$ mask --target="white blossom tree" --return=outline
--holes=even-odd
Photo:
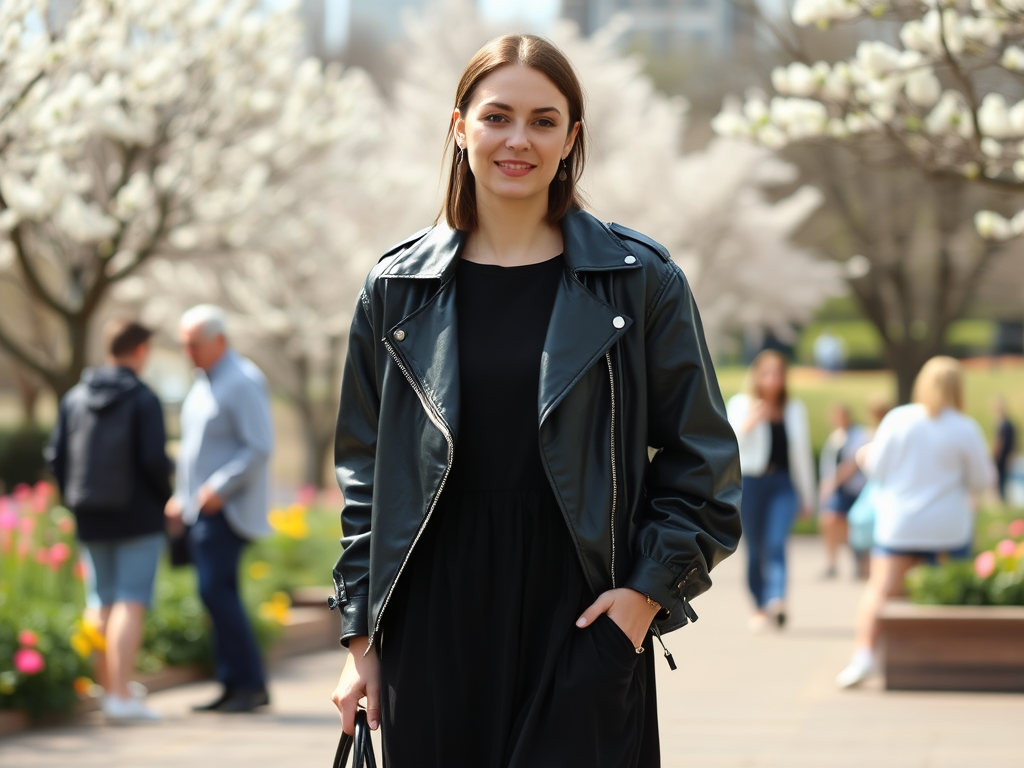
[[[1010,108],[1006,100],[1022,96],[1024,16],[1012,6],[983,0],[968,2],[861,2],[857,0],[796,0],[790,13],[796,27],[816,25],[824,36],[836,25],[864,35],[852,58],[818,62],[807,54],[807,34],[785,35],[778,25],[769,25],[784,42],[779,48],[793,60],[771,70],[772,99],[755,87],[744,101],[729,100],[712,124],[719,135],[748,140],[776,150],[790,148],[803,154],[808,177],[824,191],[833,229],[824,248],[835,260],[851,260],[850,287],[881,338],[886,364],[895,371],[900,401],[909,399],[914,377],[926,359],[943,351],[948,327],[966,313],[1000,258],[1010,255],[1000,244],[1024,230],[1024,213],[1008,220],[984,207],[1007,204],[1008,195],[1023,190],[1020,137],[1024,137],[1024,101]]]
[[[0,318],[0,344],[11,357],[43,378],[58,395],[75,383],[85,363],[90,325],[111,289],[156,256],[208,255],[245,247],[254,235],[249,213],[254,206],[266,211],[287,203],[268,194],[286,187],[285,181],[328,150],[351,129],[352,95],[364,91],[362,82],[312,60],[300,61],[301,26],[289,6],[268,13],[253,0],[163,0],[81,0],[60,31],[48,30],[49,6],[44,0],[5,0],[0,5],[0,234],[0,275],[9,289],[47,312],[62,341],[55,360],[34,347],[14,301]]]
[[[843,292],[840,268],[793,244],[789,237],[817,206],[821,195],[806,187],[774,202],[765,189],[794,181],[795,169],[766,151],[735,140],[719,140],[703,152],[682,153],[687,103],[658,93],[636,59],[622,56],[616,45],[618,24],[589,38],[581,37],[573,24],[561,23],[549,34],[578,69],[587,95],[587,131],[591,145],[583,185],[596,215],[637,229],[662,242],[686,272],[702,310],[710,341],[719,348],[730,332],[758,333],[766,329],[791,339],[793,324],[804,321],[825,298]],[[467,0],[444,0],[418,16],[408,16],[403,67],[394,88],[394,123],[387,142],[391,156],[389,182],[403,191],[403,229],[411,232],[432,220],[441,205],[441,154],[457,82],[465,64],[482,43],[503,31],[485,24]]]

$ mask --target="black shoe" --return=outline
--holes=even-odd
[[[208,712],[217,710],[230,698],[232,694],[230,690],[225,688],[218,698],[206,704],[193,706],[191,711],[200,712]]]
[[[775,620],[777,625],[779,629],[783,629],[785,627],[787,619],[785,611],[779,611],[775,616]]]
[[[246,713],[269,704],[269,696],[266,689],[257,689],[253,690],[236,691],[229,696],[216,708],[216,712],[227,713]]]

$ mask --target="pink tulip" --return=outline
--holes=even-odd
[[[68,535],[74,533],[75,529],[75,521],[73,517],[61,517],[57,523],[58,530],[62,533]]]
[[[49,563],[54,570],[58,570],[70,557],[71,553],[70,547],[65,542],[57,542],[49,549]]]
[[[38,641],[38,636],[31,630],[22,630],[18,636],[18,641],[21,646],[30,647],[34,647]]]
[[[1024,519],[1016,519],[1009,524],[1008,529],[1010,536],[1017,538],[1024,536]]]
[[[19,527],[23,536],[30,536],[33,532],[35,528],[35,519],[31,517],[24,517],[20,519]]]
[[[4,530],[8,531],[16,529],[19,523],[19,516],[17,512],[8,506],[4,506],[3,508],[0,508],[0,530]]]
[[[50,561],[50,551],[45,547],[41,547],[36,550],[34,555],[36,562],[42,565],[49,565]]]
[[[983,579],[988,578],[994,572],[996,565],[996,560],[995,553],[991,551],[984,551],[977,556],[974,562],[974,569],[977,576]]]
[[[83,561],[80,560],[75,563],[73,570],[73,575],[76,579],[80,580],[84,580],[86,574],[85,570],[85,566]]]
[[[1004,539],[997,544],[996,551],[1000,557],[1010,557],[1014,556],[1016,549],[1016,543],[1010,539]]]
[[[45,667],[45,661],[43,655],[33,648],[22,648],[15,652],[13,659],[14,665],[17,671],[27,675],[32,675],[41,672]]]
[[[32,496],[32,488],[28,484],[22,483],[15,486],[12,493],[14,500],[20,504],[28,502]]]

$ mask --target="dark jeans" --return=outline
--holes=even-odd
[[[212,515],[201,514],[189,533],[192,556],[197,570],[200,595],[211,616],[214,632],[215,672],[218,680],[229,690],[254,690],[265,688],[265,679],[260,652],[240,599],[238,584],[238,569],[241,553],[248,542],[231,529],[222,513]]]
[[[742,494],[741,517],[748,558],[748,586],[758,608],[762,608],[772,601],[784,598],[786,590],[786,544],[792,524],[798,510],[798,499],[789,474],[784,471],[757,477],[745,475],[742,479]]]

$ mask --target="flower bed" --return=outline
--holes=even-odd
[[[83,621],[84,599],[83,574],[74,537],[74,517],[56,502],[53,487],[43,482],[33,487],[19,486],[12,495],[0,499],[0,710],[19,710],[36,719],[44,715],[69,712],[92,687],[92,654],[103,649],[103,639],[95,627]],[[270,514],[275,534],[249,547],[242,564],[242,594],[262,648],[267,653],[291,618],[290,592],[295,588],[330,584],[330,569],[339,551],[337,511],[315,506],[315,494],[305,490],[297,503]],[[163,561],[158,572],[153,607],[147,614],[138,670],[151,673],[169,666],[198,665],[210,668],[212,659],[209,623],[200,600],[193,568],[172,568]]]
[[[937,566],[916,568],[908,574],[906,585],[911,602],[891,601],[884,606],[880,618],[881,639],[884,652],[887,689],[939,690],[1024,691],[1024,519],[989,522],[981,533],[987,545],[972,561],[947,562]]]

